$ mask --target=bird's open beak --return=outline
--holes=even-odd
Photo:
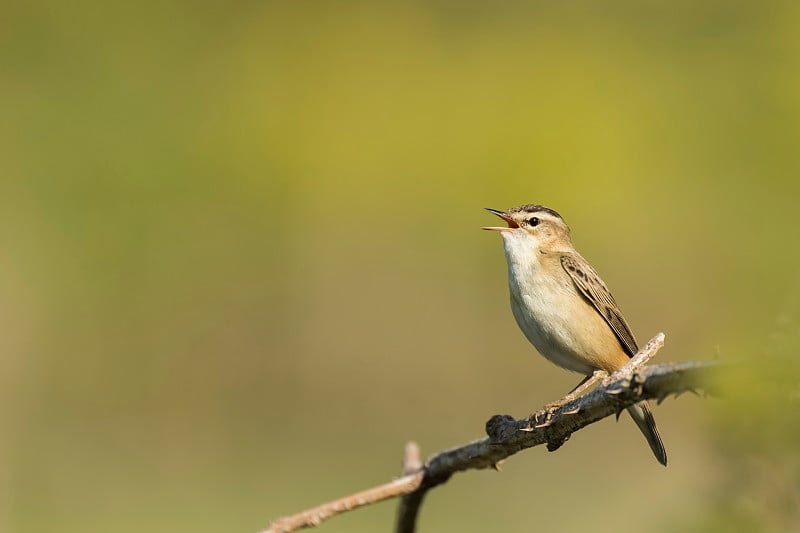
[[[495,231],[508,231],[519,228],[519,226],[517,222],[503,211],[498,210],[489,208],[484,208],[488,211],[496,215],[505,221],[509,225],[506,227],[483,227],[480,229]]]

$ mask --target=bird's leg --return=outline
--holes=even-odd
[[[586,376],[578,385],[563,398],[556,403],[559,405],[572,401],[577,398],[596,383],[608,375],[604,370],[596,370],[590,376]]]
[[[596,383],[608,375],[605,371],[599,370],[595,370],[592,374],[587,376],[563,398],[555,402],[546,405],[544,409],[544,421],[540,424],[538,413],[534,413],[533,417],[536,422],[535,427],[545,427],[549,425],[556,410],[566,403],[573,401],[577,398],[584,392]],[[563,413],[566,414],[574,414],[574,412]],[[530,431],[533,429],[524,429]]]

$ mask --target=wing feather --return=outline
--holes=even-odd
[[[584,258],[577,254],[570,254],[561,256],[561,263],[564,270],[568,273],[579,290],[605,320],[614,332],[627,354],[631,357],[638,351],[637,343],[619,308],[610,292],[598,274]]]

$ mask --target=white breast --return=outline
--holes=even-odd
[[[584,303],[572,281],[557,261],[547,265],[557,270],[545,272],[541,269],[542,258],[537,256],[538,252],[527,243],[509,234],[503,234],[504,248],[508,264],[508,276],[512,311],[517,322],[526,337],[543,356],[558,366],[587,375],[596,369],[579,341],[587,333],[576,329],[591,327],[599,316]]]

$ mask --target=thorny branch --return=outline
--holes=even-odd
[[[498,462],[522,450],[544,444],[549,451],[554,451],[563,445],[574,432],[613,414],[617,415],[630,405],[646,399],[654,399],[660,402],[670,395],[679,395],[687,391],[712,393],[712,378],[718,365],[712,362],[693,362],[671,363],[641,367],[663,345],[664,336],[660,333],[644,346],[628,365],[604,379],[599,387],[592,392],[564,404],[550,414],[543,410],[519,421],[508,415],[495,415],[485,424],[488,437],[437,453],[422,467],[419,463],[419,450],[413,442],[406,446],[402,477],[386,484],[326,503],[298,514],[277,519],[262,533],[287,533],[302,528],[315,526],[330,517],[359,507],[387,499],[402,496],[396,519],[396,533],[413,533],[421,504],[427,491],[447,481],[454,473],[471,469],[497,468]],[[544,418],[548,423],[537,425],[536,421]]]

